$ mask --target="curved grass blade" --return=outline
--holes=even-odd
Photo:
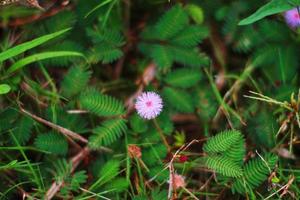
[[[248,17],[240,21],[238,25],[246,25],[251,24],[267,16],[283,12],[287,10],[291,9],[296,6],[293,6],[289,1],[285,0],[273,0],[271,1],[260,8],[254,13]]]
[[[56,32],[46,35],[40,37],[24,43],[20,44],[5,51],[1,53],[0,54],[0,62],[1,62],[15,56],[44,43],[65,33],[71,29],[72,28],[69,28]]]
[[[68,56],[82,57],[85,58],[85,57],[82,53],[70,51],[57,51],[53,52],[45,52],[32,55],[24,58],[20,60],[15,63],[8,69],[7,73],[10,74],[26,66],[27,65],[37,61],[39,61],[52,58]]]

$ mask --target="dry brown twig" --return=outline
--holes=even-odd
[[[68,1],[63,1],[60,7],[56,7],[52,9],[27,17],[23,18],[19,18],[12,20],[9,21],[8,24],[3,22],[0,22],[0,27],[5,27],[9,26],[10,27],[14,27],[21,26],[27,24],[44,19],[55,15],[64,10],[68,8],[71,8],[68,3],[63,3]]]
[[[82,142],[86,144],[87,142],[88,144],[88,140],[76,133],[70,130],[55,124],[51,122],[39,117],[20,107],[20,111],[25,114],[29,116],[35,120],[63,134],[66,136]]]

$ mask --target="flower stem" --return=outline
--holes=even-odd
[[[157,130],[159,134],[159,135],[161,138],[164,144],[167,148],[170,153],[171,148],[166,139],[161,128],[160,127],[156,119],[154,118],[153,120],[155,127]]]

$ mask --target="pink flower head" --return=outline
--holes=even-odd
[[[174,189],[178,189],[182,187],[185,187],[186,186],[185,177],[181,175],[175,173],[173,176],[170,177],[172,177],[171,181],[168,181],[170,185],[171,183],[172,185],[174,188]]]
[[[136,108],[139,115],[144,118],[149,120],[154,118],[158,116],[162,110],[163,106],[163,104],[162,100],[160,96],[154,92],[143,92],[137,99],[136,103],[135,104],[135,108]]]
[[[296,8],[286,11],[284,15],[286,23],[291,27],[294,28],[296,28],[300,26],[300,16],[298,11],[297,8]]]

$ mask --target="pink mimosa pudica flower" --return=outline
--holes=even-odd
[[[284,13],[285,20],[288,25],[292,28],[296,28],[300,26],[300,17],[299,12],[297,8],[295,8],[290,10],[289,10]]]
[[[144,92],[139,96],[138,95],[137,100],[135,104],[135,107],[139,115],[143,118],[148,119],[148,120],[153,119],[158,116],[161,112],[163,107],[163,103],[161,97],[157,94],[154,92]]]

